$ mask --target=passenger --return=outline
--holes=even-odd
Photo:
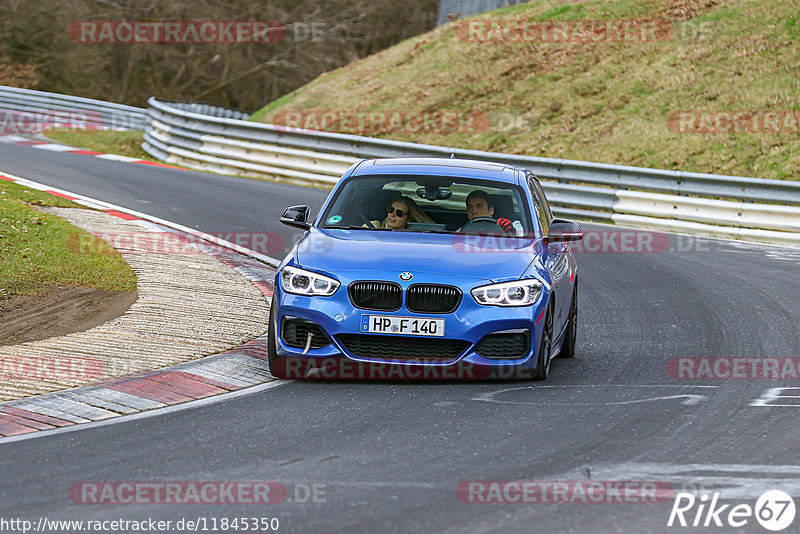
[[[402,196],[394,198],[388,207],[387,205],[387,217],[380,221],[378,219],[370,222],[375,228],[382,229],[406,229],[408,222],[431,223],[435,222],[421,210],[412,198],[405,196]]]

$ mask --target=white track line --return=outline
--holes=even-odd
[[[54,429],[42,430],[24,434],[0,438],[0,445],[7,443],[21,441],[92,428],[107,426],[135,420],[164,415],[189,409],[197,408],[231,400],[243,396],[257,393],[289,384],[294,380],[274,380],[269,382],[235,391],[175,405],[138,412],[133,414],[119,416],[104,420],[76,424],[64,427],[59,427]]]
[[[13,183],[41,191],[50,191],[73,198],[78,203],[95,209],[119,211],[149,221],[190,234],[196,237],[261,261],[273,267],[277,267],[280,261],[238,245],[176,223],[123,207],[88,197],[69,191],[53,187],[8,173],[0,171],[0,175],[11,178]],[[227,393],[157,409],[149,410],[128,415],[121,415],[108,420],[79,424],[47,430],[42,430],[26,434],[0,438],[0,444],[38,438],[52,435],[124,422],[134,419],[140,419],[207,405],[262,391],[290,383],[292,380],[275,380],[270,382]]]
[[[76,202],[97,209],[118,211],[171,228],[175,229],[206,241],[258,260],[272,267],[276,267],[280,264],[280,260],[265,255],[206,233],[163,219],[127,208],[68,191],[43,184],[5,172],[0,171],[0,175],[13,179],[15,183],[43,191],[51,191],[74,198]]]

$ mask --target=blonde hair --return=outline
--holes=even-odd
[[[407,222],[428,223],[435,223],[435,221],[422,211],[414,200],[406,196],[397,196],[392,199],[389,204],[390,206],[396,202],[401,202],[407,206],[409,216]],[[388,214],[380,223],[378,227],[381,228],[388,228]]]

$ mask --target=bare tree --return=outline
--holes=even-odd
[[[251,111],[307,83],[321,74],[373,53],[434,27],[438,2],[434,0],[409,0],[403,3],[387,0],[271,0],[265,3],[246,0],[196,0],[190,1],[138,0],[3,0],[0,5],[0,81],[52,91],[141,105],[153,94],[163,99],[201,101]],[[82,21],[207,21],[277,21],[278,42],[125,43],[82,42],[67,30],[75,23]]]

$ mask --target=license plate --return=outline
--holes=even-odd
[[[362,315],[361,331],[365,333],[374,333],[397,334],[442,337],[445,333],[445,319],[386,316],[366,315]]]

